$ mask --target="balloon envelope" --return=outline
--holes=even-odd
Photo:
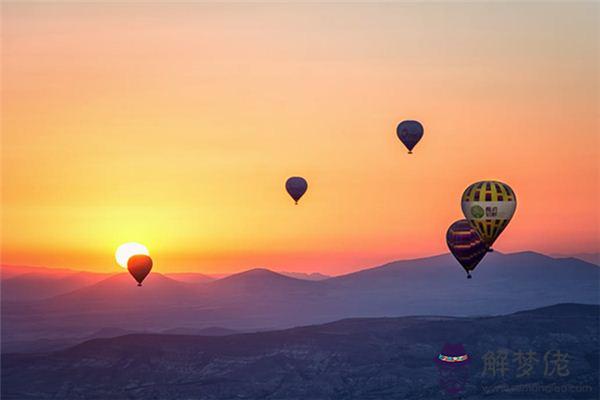
[[[138,283],[138,286],[142,286],[143,281],[150,272],[153,264],[152,260],[149,256],[145,255],[135,255],[130,257],[127,263],[128,269],[130,273]]]
[[[290,177],[286,182],[285,186],[288,193],[294,200],[297,204],[298,200],[304,195],[307,190],[308,185],[306,180],[301,177]]]
[[[516,209],[516,196],[514,192],[507,184],[496,181],[481,181],[470,185],[463,193],[461,205],[462,210],[466,218],[479,235],[486,245],[490,248],[509,223]]]
[[[470,271],[474,270],[475,268],[483,258],[487,252],[487,247],[480,237],[467,220],[463,219],[454,222],[447,230],[446,239],[448,247],[453,255],[465,270],[470,278]]]
[[[406,146],[409,151],[409,154],[412,154],[412,150],[415,146],[421,139],[423,135],[424,131],[422,124],[420,122],[411,120],[407,120],[400,123],[397,127],[397,135],[401,142]]]

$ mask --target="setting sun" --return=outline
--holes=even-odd
[[[130,257],[137,255],[149,255],[149,250],[143,245],[138,243],[132,242],[122,244],[118,247],[115,254],[116,261],[122,268],[127,268],[127,263]]]
[[[248,399],[477,399],[600,399],[600,112],[600,1],[228,1],[0,0],[0,377],[0,399]]]

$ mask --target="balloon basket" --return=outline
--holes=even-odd
[[[140,287],[143,285],[140,283],[139,282],[137,286]]]

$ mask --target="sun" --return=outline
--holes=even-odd
[[[118,247],[115,254],[116,261],[122,268],[127,268],[127,263],[130,257],[137,255],[149,255],[149,250],[143,245],[138,243],[132,242],[122,244]]]

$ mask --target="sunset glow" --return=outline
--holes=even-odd
[[[106,272],[114,268],[113,251],[131,239],[151,247],[157,272],[193,271],[211,273],[240,271],[253,267],[338,274],[394,260],[446,253],[445,231],[461,215],[461,194],[473,181],[498,180],[510,184],[518,199],[517,214],[493,248],[501,252],[528,250],[557,253],[597,252],[599,239],[599,126],[598,29],[591,3],[502,4],[386,3],[376,4],[238,4],[74,3],[11,2],[3,4],[2,109],[2,262],[7,264],[61,266]],[[426,134],[410,156],[398,140],[395,126],[406,118],[421,121]],[[310,189],[296,207],[284,189],[285,179],[297,175],[307,178]]]
[[[124,268],[127,268],[128,261],[132,256],[137,255],[149,255],[149,250],[143,245],[138,243],[128,242],[130,243],[125,243],[118,247],[115,254],[115,257],[117,264]]]

